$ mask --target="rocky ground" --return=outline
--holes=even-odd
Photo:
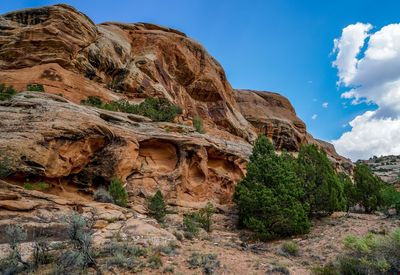
[[[161,259],[162,265],[154,268],[149,267],[149,255],[138,259],[144,266],[136,270],[143,274],[161,274],[165,273],[182,274],[200,274],[212,271],[216,274],[263,274],[267,272],[289,274],[309,274],[314,266],[325,264],[335,259],[336,255],[343,250],[342,241],[349,233],[360,236],[370,232],[384,234],[400,226],[400,220],[379,215],[335,213],[330,217],[315,220],[310,233],[289,239],[273,241],[264,243],[248,241],[248,234],[244,231],[236,229],[236,215],[225,208],[218,209],[218,213],[213,216],[213,231],[209,233],[201,231],[198,237],[191,240],[185,238],[182,228],[182,214],[191,210],[180,207],[171,207],[163,225],[133,209],[128,209],[109,204],[86,201],[82,198],[75,200],[62,198],[58,196],[37,191],[31,191],[1,181],[0,205],[3,209],[0,213],[0,227],[3,231],[10,222],[21,225],[28,230],[28,241],[22,245],[23,256],[28,259],[32,252],[32,240],[38,232],[45,233],[48,240],[54,243],[64,243],[66,238],[63,217],[75,210],[85,216],[95,215],[95,221],[93,240],[97,252],[103,249],[108,242],[125,244],[146,249]],[[112,267],[107,264],[108,258],[99,256],[98,261],[105,274],[132,274],[136,269]],[[289,241],[295,242],[299,248],[299,254],[293,257],[282,252],[282,245]],[[3,233],[0,239],[0,257],[4,257],[10,252]],[[193,256],[200,257],[202,255],[209,258],[205,263],[196,265]],[[38,270],[38,274],[45,274],[53,268],[49,265]]]

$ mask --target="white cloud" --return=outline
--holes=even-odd
[[[374,111],[368,111],[354,119],[349,123],[352,129],[333,142],[338,152],[354,160],[371,157],[373,155],[400,154],[400,144],[398,140],[400,133],[400,24],[390,24],[373,33],[369,33],[373,27],[369,24],[358,23],[344,28],[341,38],[333,40],[335,45],[334,51],[338,54],[332,65],[338,69],[339,84],[350,89],[342,94],[342,98],[352,99],[351,104],[358,104],[362,102],[378,104],[378,109]],[[367,38],[370,39],[365,46]]]
[[[311,118],[313,119],[311,120],[316,120],[318,115],[317,114],[313,114]]]
[[[327,102],[323,102],[322,105],[323,108],[328,108],[328,104],[330,103]]]

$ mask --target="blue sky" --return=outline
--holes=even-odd
[[[370,23],[377,29],[388,24],[397,23],[399,19],[400,1],[338,0],[333,1],[311,0],[256,0],[252,1],[214,0],[195,1],[185,0],[137,0],[113,1],[95,0],[89,1],[66,0],[62,2],[73,6],[85,13],[97,23],[108,21],[137,22],[150,22],[179,29],[198,41],[222,64],[233,87],[280,92],[290,99],[300,117],[306,122],[308,129],[314,136],[328,141],[339,138],[344,131],[349,131],[348,122],[368,110],[374,110],[378,107],[373,104],[350,105],[351,99],[340,99],[340,94],[350,88],[338,88],[336,84],[338,80],[337,69],[331,66],[336,55],[331,54],[333,47],[333,39],[341,36],[343,27],[359,22]],[[40,6],[58,3],[58,1],[30,0],[31,1],[3,0],[0,4],[1,13],[23,8]],[[327,108],[322,107],[322,102],[328,102]],[[311,119],[315,113],[317,118]]]

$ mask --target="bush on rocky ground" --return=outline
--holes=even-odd
[[[82,104],[95,107],[100,108],[111,111],[130,113],[144,116],[148,117],[154,121],[160,121],[169,122],[173,121],[176,116],[182,113],[182,110],[179,106],[172,104],[166,100],[161,98],[146,98],[142,103],[138,104],[132,104],[125,100],[113,101],[107,103],[103,103],[99,97],[93,96],[89,96],[86,100],[82,100],[81,103]]]
[[[162,192],[158,189],[154,196],[150,199],[148,203],[148,207],[149,215],[153,217],[159,222],[164,222],[164,220],[166,213],[166,206]]]
[[[11,99],[17,92],[12,86],[6,86],[5,84],[1,83],[0,84],[0,101],[3,101]]]
[[[340,274],[349,275],[356,275],[400,274],[400,228],[398,228],[389,234],[382,236],[370,233],[362,237],[358,237],[351,235],[347,236],[344,241],[345,250],[337,256],[336,260],[333,262],[321,267],[313,267],[313,274],[320,275]]]
[[[114,203],[122,207],[126,207],[128,202],[128,196],[127,192],[120,179],[118,178],[113,178],[108,188],[108,192],[111,196],[113,199]]]
[[[239,210],[239,219],[240,225],[255,232],[257,238],[264,240],[275,238],[282,236],[289,236],[308,232],[310,225],[308,218],[309,206],[307,202],[301,202],[305,195],[300,180],[296,173],[294,162],[287,154],[277,155],[272,144],[266,137],[262,135],[257,140],[254,146],[247,169],[247,173],[243,180],[237,185],[234,198]]]
[[[28,92],[29,91],[39,92],[43,92],[45,91],[43,86],[42,84],[30,83],[32,84],[28,84],[26,88]]]
[[[95,201],[99,202],[108,203],[114,203],[114,199],[113,198],[107,190],[103,187],[99,187],[94,193],[93,197]]]

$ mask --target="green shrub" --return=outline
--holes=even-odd
[[[312,268],[311,273],[313,275],[339,275],[339,273],[336,268],[333,264],[326,264],[328,265],[320,266],[316,266]]]
[[[346,237],[344,241],[345,249],[344,253],[338,256],[337,261],[337,268],[340,274],[398,274],[400,271],[400,227],[387,236],[378,236],[370,233],[363,237],[359,238],[351,235]]]
[[[198,211],[198,213],[195,213],[195,217],[199,223],[201,227],[207,231],[207,232],[211,232],[212,230],[212,217],[215,212],[214,206],[209,202],[208,202],[206,206]]]
[[[21,243],[26,240],[27,236],[27,232],[21,226],[17,225],[10,225],[6,227],[5,234],[6,239],[10,248],[10,254],[4,259],[0,260],[0,270],[1,274],[16,274],[21,272],[30,268],[30,264],[22,259],[20,248]]]
[[[338,176],[341,183],[343,187],[345,199],[345,211],[349,211],[351,207],[355,206],[357,202],[357,191],[355,185],[352,181],[349,176],[341,172]]]
[[[82,100],[81,103],[81,104],[100,108],[103,106],[103,102],[102,101],[99,97],[95,96],[89,96],[86,100]]]
[[[0,86],[0,101],[3,101],[11,99],[17,92],[16,91],[12,86],[6,86],[5,84],[1,83]]]
[[[101,187],[100,187],[95,191],[93,196],[95,201],[99,202],[108,203],[114,203],[113,197],[110,194],[105,188]]]
[[[214,272],[219,266],[220,268],[220,262],[215,254],[202,254],[198,253],[194,252],[196,253],[192,253],[191,257],[187,260],[189,267],[193,269],[198,268],[203,268],[204,275],[205,274],[214,274]]]
[[[284,242],[281,247],[281,251],[286,255],[294,256],[298,256],[299,254],[299,248],[298,244],[292,241],[286,241],[288,242]]]
[[[50,248],[48,242],[43,238],[35,238],[35,241],[33,247],[33,264],[34,268],[38,268],[41,264],[42,265],[48,264],[54,261],[54,257],[50,254]]]
[[[184,235],[186,238],[191,239],[198,236],[200,230],[200,226],[199,224],[196,216],[195,213],[184,214],[183,223]]]
[[[212,232],[212,217],[215,212],[215,210],[213,206],[209,201],[206,206],[198,211],[197,212],[189,213],[185,214],[184,217],[183,224],[183,228],[185,232],[185,237],[189,239],[191,239],[194,237],[198,236],[198,234],[200,230],[200,228],[202,228],[208,232]]]
[[[166,206],[163,195],[162,194],[160,190],[158,190],[153,197],[149,200],[148,205],[149,215],[153,217],[159,222],[164,222],[164,219],[166,215]]]
[[[34,190],[43,191],[49,189],[51,187],[50,184],[43,182],[32,183],[26,182],[23,187],[28,190]]]
[[[159,254],[152,254],[148,259],[148,267],[152,268],[153,269],[159,269],[163,264],[162,260]]]
[[[393,208],[396,209],[396,214],[399,215],[400,213],[400,192],[399,192],[392,186],[387,184],[381,189],[380,194],[381,202],[381,206],[385,212],[389,212],[389,209]]]
[[[9,156],[2,150],[0,150],[0,179],[8,177],[11,173],[12,175],[12,162]]]
[[[366,212],[370,213],[378,208],[383,202],[381,196],[381,190],[384,186],[382,182],[378,177],[374,175],[370,168],[364,164],[357,164],[354,170],[354,178],[356,191],[356,195],[357,203],[359,203],[364,207]]]
[[[89,265],[97,269],[97,263],[95,259],[92,244],[92,236],[94,232],[93,227],[95,222],[94,218],[84,217],[77,213],[74,213],[66,217],[65,216],[66,231],[72,250],[64,251],[58,260],[56,266],[56,274],[74,274],[78,270],[86,270]]]
[[[201,134],[205,133],[203,125],[203,121],[201,117],[196,116],[196,117],[193,118],[193,126],[197,132]]]
[[[342,183],[339,179],[334,169],[325,152],[317,147],[316,145],[303,145],[300,150],[297,161],[297,173],[302,182],[304,193],[303,202],[310,204],[310,215],[329,215],[335,211],[346,209],[346,201]]]
[[[254,146],[247,169],[247,173],[243,180],[237,185],[234,198],[239,210],[239,221],[241,225],[255,232],[258,238],[265,240],[283,236],[306,233],[310,227],[310,223],[308,219],[309,207],[307,203],[302,203],[301,199],[305,196],[299,179],[295,172],[295,167],[294,162],[288,155],[279,156],[275,153],[273,144],[264,136],[260,136],[257,140]]]
[[[41,84],[31,83],[33,84],[28,84],[26,89],[28,90],[26,91],[42,92],[44,92],[45,91],[43,85]]]
[[[128,202],[128,195],[126,190],[122,184],[121,180],[118,178],[113,178],[109,186],[108,191],[111,196],[116,204],[123,207],[126,207]]]
[[[135,114],[144,116],[148,117],[154,121],[173,121],[177,115],[182,113],[182,109],[178,106],[170,103],[167,100],[159,98],[146,98],[142,103],[138,104],[130,104],[127,100],[112,101],[107,103],[103,103],[99,97],[93,96],[89,96],[86,100],[82,100],[81,103],[82,104],[99,108],[105,109],[111,111],[115,111]]]

